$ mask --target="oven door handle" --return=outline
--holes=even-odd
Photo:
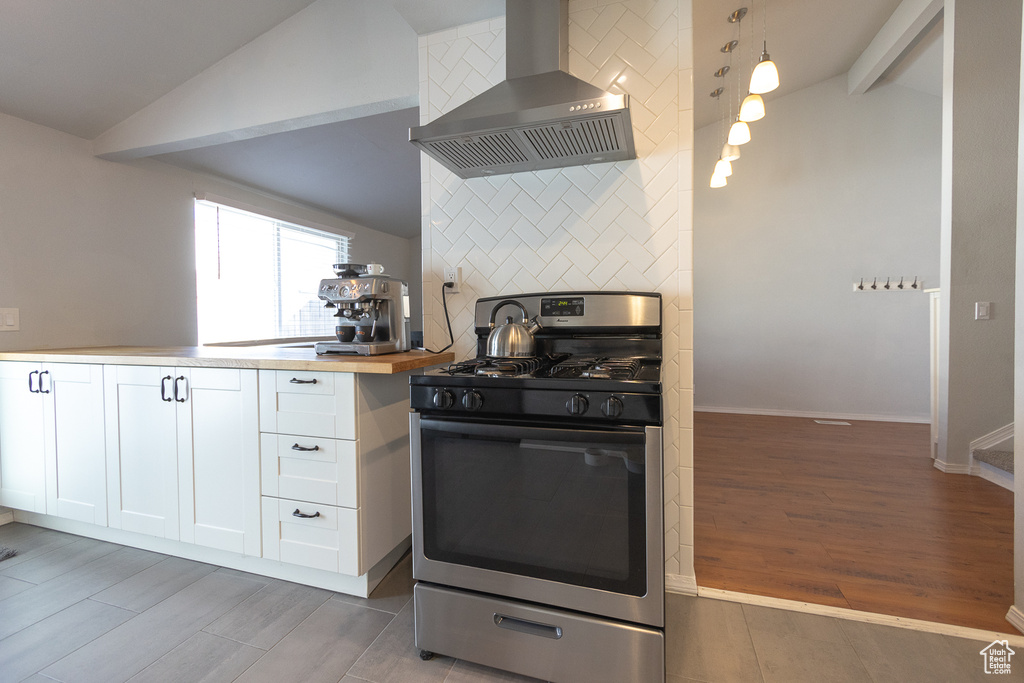
[[[572,427],[560,428],[534,427],[510,425],[462,422],[452,422],[421,417],[420,424],[421,430],[437,431],[451,434],[522,440],[553,440],[588,443],[643,445],[645,436],[643,431],[631,428],[622,428],[615,430],[603,430],[581,429]]]

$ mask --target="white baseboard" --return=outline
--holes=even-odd
[[[892,626],[913,630],[940,634],[986,642],[997,640],[1006,640],[1015,647],[1024,647],[1024,636],[1019,633],[1005,633],[880,614],[836,607],[755,595],[717,589],[700,587],[698,591],[699,597],[742,603],[867,623]],[[1008,624],[1023,632],[1024,616],[1013,606],[1007,616]]]
[[[900,416],[875,414],[836,413],[826,412],[798,411],[752,408],[719,407],[709,406],[696,406],[692,409],[696,412],[724,413],[731,414],[758,415],[817,419],[844,420],[930,424],[931,420],[930,416]]]
[[[14,514],[12,510],[5,508],[0,508],[0,526],[10,523],[14,523]]]
[[[970,442],[969,449],[972,452],[978,449],[985,449],[992,448],[1009,439],[1014,436],[1014,423],[1010,424],[993,431]]]
[[[1009,610],[1006,616],[1006,620],[1018,630],[1024,633],[1024,614],[1014,605],[1012,605]]]
[[[937,458],[933,462],[935,468],[945,473],[954,474],[971,474],[971,465],[951,464]]]
[[[354,576],[225,551],[187,543],[31,512],[15,511],[16,521],[59,531],[159,553],[211,564],[338,592],[366,598],[410,547],[412,537],[408,537],[366,573],[359,576]]]
[[[698,595],[698,588],[695,576],[688,576],[672,574],[666,574],[665,579],[665,588],[667,592],[694,596]]]
[[[973,461],[969,471],[972,476],[978,476],[1011,491],[1014,491],[1014,475],[1010,473],[983,462],[979,461]]]

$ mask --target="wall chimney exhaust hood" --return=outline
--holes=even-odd
[[[610,93],[568,74],[568,0],[506,0],[506,80],[430,123],[410,129],[410,141],[461,178],[468,178],[633,159],[636,155],[626,94]]]

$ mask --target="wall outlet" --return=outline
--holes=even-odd
[[[459,293],[462,276],[462,267],[444,267],[444,282],[449,283],[453,283],[452,286],[447,288],[448,293],[453,294]]]
[[[0,332],[5,331],[18,331],[20,328],[20,324],[19,309],[15,308],[2,308],[0,311]]]

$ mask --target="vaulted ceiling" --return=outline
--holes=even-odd
[[[0,0],[0,112],[92,140],[310,5],[314,0],[57,0]],[[419,152],[407,142],[407,129],[418,122],[417,109],[411,108],[162,155],[160,160],[228,178],[323,210],[375,229],[409,237],[419,233]],[[783,75],[783,84],[774,98],[846,72],[899,4],[899,0],[863,0],[857,3],[807,0],[769,0],[767,33],[768,49]],[[733,63],[734,75],[749,70],[752,47],[755,61],[761,46],[763,1],[700,0],[694,3],[694,95],[696,127],[716,121],[716,104],[707,94],[719,84],[711,73],[729,59],[718,48],[736,36],[737,27],[725,18],[741,5],[750,7]],[[379,0],[387,3],[419,35],[504,14],[503,0]],[[935,90],[941,82],[941,25],[914,46],[889,75],[907,86]],[[377,0],[317,0],[350,4]]]

